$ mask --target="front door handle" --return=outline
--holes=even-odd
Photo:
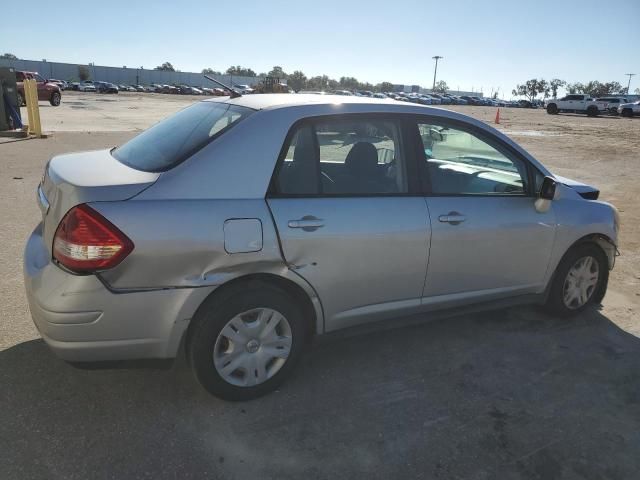
[[[457,212],[453,211],[448,213],[447,215],[442,215],[438,217],[439,221],[443,223],[448,223],[452,225],[458,225],[466,220],[466,216],[463,215]]]
[[[288,221],[288,228],[299,228],[305,231],[314,231],[324,226],[324,220],[320,219],[313,216],[305,216],[300,219]]]

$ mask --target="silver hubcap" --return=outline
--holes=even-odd
[[[215,367],[218,373],[224,380],[233,385],[246,387],[261,384],[275,375],[284,365],[290,353],[292,342],[292,334],[290,325],[284,316],[275,310],[267,308],[257,308],[239,314],[232,318],[221,331],[214,346],[213,359]]]
[[[563,298],[565,306],[570,309],[576,309],[581,307],[587,303],[593,294],[597,286],[599,275],[599,264],[595,258],[588,256],[578,260],[569,271],[565,280],[563,290]]]

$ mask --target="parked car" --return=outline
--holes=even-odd
[[[158,89],[156,90],[157,92],[167,94],[180,94],[181,92],[181,88],[177,86],[171,85],[163,85]]]
[[[254,89],[250,87],[251,86],[244,84],[245,85],[235,84],[234,83],[233,87],[235,90],[242,94],[249,94],[254,93]]]
[[[96,92],[96,88],[93,82],[91,81],[83,81],[79,83],[78,88],[79,91],[88,92]]]
[[[618,115],[618,109],[619,105],[624,103],[628,103],[628,99],[621,97],[600,97],[594,101],[599,102],[606,104],[606,110],[611,114]]]
[[[54,83],[58,85],[63,92],[66,88],[66,82],[61,80],[55,79],[48,79],[47,81],[51,83]]]
[[[474,105],[477,106],[482,105],[482,101],[477,97],[471,96],[465,96],[467,95],[459,97],[463,99],[470,105]]]
[[[452,100],[447,96],[442,94],[433,93],[429,93],[430,96],[439,100],[441,104],[452,104]]]
[[[353,96],[353,93],[347,90],[336,90],[332,93],[335,95],[344,96]]]
[[[28,239],[24,255],[25,286],[32,316],[40,334],[58,356],[72,362],[175,358],[182,343],[197,378],[207,391],[230,400],[250,399],[274,390],[291,373],[312,336],[410,315],[495,302],[540,303],[559,316],[572,316],[602,301],[616,252],[619,218],[614,207],[598,200],[597,188],[555,175],[508,137],[483,122],[449,110],[368,98],[278,94],[204,100],[186,108],[116,148],[54,156],[47,165],[36,195],[42,220]]]
[[[422,94],[421,97],[422,97],[429,100],[429,104],[432,105],[438,105],[442,104],[442,103],[441,99],[433,95],[429,94]]]
[[[28,79],[36,81],[38,96],[38,101],[48,101],[53,106],[59,106],[61,102],[61,89],[59,85],[45,79],[36,72],[22,71],[16,71],[17,100],[19,105],[26,105],[26,99],[24,91],[24,80]]]
[[[468,103],[469,102],[465,99],[459,96],[457,96],[451,95],[450,98],[452,99],[452,103],[456,105],[467,105]]]
[[[99,81],[95,81],[94,84],[95,88],[98,93],[115,93],[115,94],[119,93],[119,91],[118,87],[114,84],[107,82]]]
[[[618,114],[622,115],[624,117],[628,117],[630,118],[637,115],[640,115],[640,100],[632,103],[627,103],[619,105],[617,109]]]
[[[533,103],[531,101],[522,99],[518,101],[518,107],[521,108],[537,108],[537,106]]]
[[[571,94],[559,99],[551,99],[546,102],[546,109],[548,114],[557,114],[561,112],[584,113],[592,117],[607,112],[607,103],[603,102],[597,102],[587,94]]]

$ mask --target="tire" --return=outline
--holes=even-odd
[[[49,101],[52,106],[59,106],[61,102],[61,94],[58,92],[53,92],[50,97]]]
[[[633,116],[633,112],[632,110],[627,108],[628,109],[623,109],[621,114],[623,117],[630,118]]]
[[[558,113],[558,108],[556,104],[549,104],[547,107],[547,113],[550,114],[554,115]]]
[[[605,296],[608,284],[609,271],[607,258],[603,251],[596,245],[592,243],[583,243],[572,248],[566,253],[557,268],[551,284],[546,305],[547,310],[554,315],[562,317],[568,317],[576,315],[595,304],[599,304]],[[591,267],[584,271],[585,279],[590,275],[596,275],[595,285],[584,289],[586,298],[571,298],[571,290],[577,290],[572,286],[576,285],[576,270],[584,260],[591,258]],[[582,284],[588,285],[588,282]]]
[[[26,104],[26,103],[21,93],[19,92],[17,92],[17,103],[19,107],[25,106]]]
[[[598,108],[593,106],[589,106],[591,107],[588,107],[586,112],[587,114],[587,116],[594,117],[598,116],[599,112]]]
[[[291,296],[281,289],[262,282],[256,282],[231,288],[221,295],[211,297],[204,302],[196,312],[187,342],[187,347],[189,362],[198,381],[208,392],[224,400],[241,401],[257,398],[273,391],[289,376],[298,362],[306,344],[309,326],[304,317],[303,310]],[[268,326],[275,317],[276,321],[271,328],[271,333],[261,339],[261,333],[266,331],[260,322],[260,314],[269,315],[269,310],[284,317],[284,323],[274,314],[265,322]],[[285,343],[289,343],[289,352],[286,358],[273,357],[267,350],[286,353]],[[258,380],[259,374],[264,376],[265,380]],[[266,338],[270,338],[268,348]]]

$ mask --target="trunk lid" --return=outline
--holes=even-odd
[[[62,218],[73,206],[84,203],[106,201],[120,201],[130,199],[141,192],[156,181],[160,174],[140,171],[122,164],[112,156],[110,149],[73,153],[53,157],[47,165],[37,192],[38,203],[42,213],[44,241],[50,251],[54,234]]]

